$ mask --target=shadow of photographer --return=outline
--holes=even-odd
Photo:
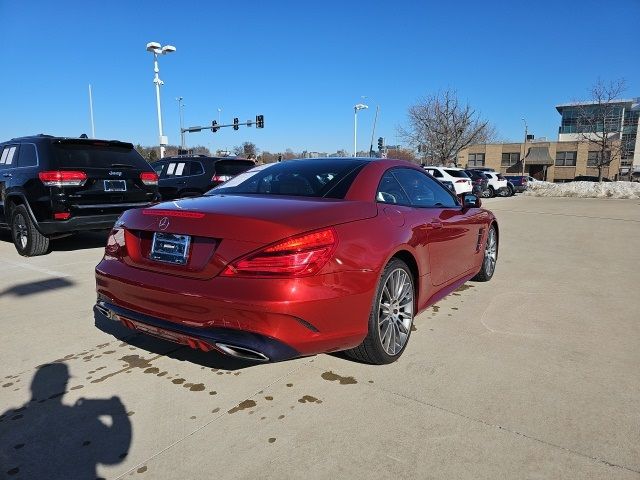
[[[78,399],[72,406],[62,402],[70,376],[67,365],[63,363],[53,363],[40,366],[33,377],[31,385],[32,399],[20,407],[8,410],[0,416],[0,472],[8,478],[87,479],[97,479],[97,464],[113,465],[120,463],[127,455],[132,439],[131,423],[122,401],[116,396],[106,399]]]

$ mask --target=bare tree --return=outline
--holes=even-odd
[[[495,129],[485,120],[481,119],[479,115],[468,103],[463,104],[459,101],[456,90],[448,89],[442,92],[421,99],[408,109],[408,126],[398,128],[398,134],[405,142],[418,150],[422,155],[423,163],[444,165],[451,162],[457,166],[457,154],[464,148],[474,143],[485,143],[491,141],[495,134]]]
[[[255,158],[259,152],[259,150],[254,143],[250,142],[245,142],[240,146],[235,146],[233,149],[234,154],[238,156],[243,156],[247,158]]]
[[[404,160],[409,161],[415,163],[419,163],[419,162],[413,150],[406,149],[402,148],[389,148],[387,151],[387,158],[394,159]]]
[[[624,146],[620,135],[622,118],[622,110],[620,105],[614,102],[619,99],[626,88],[624,78],[606,83],[599,79],[590,89],[590,101],[577,104],[577,116],[576,125],[580,140],[588,142],[590,152],[597,152],[589,159],[593,162],[590,166],[598,167],[598,177],[600,182],[602,181],[604,168],[609,166],[614,160],[622,158]]]

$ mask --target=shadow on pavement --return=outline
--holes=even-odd
[[[100,231],[95,231],[83,232],[59,239],[51,240],[50,247],[50,252],[61,251],[71,251],[98,248],[102,248],[106,245],[108,236],[110,232],[109,230],[102,230]]]
[[[99,248],[104,248],[109,234],[109,230],[101,230],[99,231],[93,231],[83,232],[60,238],[51,240],[50,245],[49,253],[59,251],[70,251]],[[0,230],[0,241],[13,244],[11,233],[7,230]]]
[[[0,291],[0,297],[7,296],[12,296],[21,297],[30,295],[73,286],[76,283],[66,278],[55,277],[56,278],[20,284],[9,287],[2,291]]]
[[[62,403],[70,376],[66,363],[53,363],[40,366],[33,377],[31,387],[32,399],[21,406],[6,411],[0,417],[0,472],[8,478],[41,479],[95,479],[97,475],[96,468],[98,464],[112,465],[121,463],[127,455],[132,439],[131,423],[122,401],[116,396],[106,399],[80,399],[73,405]]]
[[[223,355],[215,351],[205,352],[145,334],[133,332],[118,322],[109,319],[94,308],[94,319],[96,327],[102,331],[128,344],[149,352],[162,355],[180,361],[184,361],[206,367],[232,371],[252,367],[258,363]]]

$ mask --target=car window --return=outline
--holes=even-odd
[[[424,207],[451,208],[457,206],[457,203],[453,196],[440,184],[417,170],[405,168],[397,168],[391,170],[406,194],[408,195],[411,205],[415,207]]]
[[[18,164],[19,167],[27,167],[36,166],[38,163],[36,149],[35,145],[31,144],[22,144],[19,151]]]
[[[188,175],[188,168],[186,168],[187,162],[181,161],[183,162],[170,162],[167,167],[166,172],[166,176],[181,176]]]
[[[166,162],[156,162],[151,165],[158,176],[161,176],[162,172],[164,168],[167,164]]]
[[[453,177],[460,178],[469,178],[467,174],[464,171],[460,170],[445,169],[444,171],[448,174]]]
[[[376,196],[376,201],[383,203],[406,205],[409,206],[411,203],[395,175],[393,175],[392,170],[388,170],[381,179]]]
[[[366,162],[361,160],[351,159],[336,159],[326,160],[310,159],[308,160],[294,160],[258,166],[239,174],[233,178],[208,192],[208,195],[223,194],[253,194],[337,198],[344,198],[353,181]]]
[[[215,163],[215,171],[217,175],[235,176],[254,167],[255,163],[250,160],[234,159],[232,160],[220,160]]]
[[[12,145],[8,146],[5,146],[0,157],[0,165],[7,166],[7,167],[11,166],[15,166],[14,162],[14,158],[17,147],[16,145]]]
[[[194,162],[190,162],[190,171],[189,175],[200,175],[204,173],[204,171],[201,163],[196,161],[192,161]]]
[[[97,168],[108,168],[126,166],[147,172],[150,166],[131,144],[113,141],[74,139],[59,139],[52,142],[53,151],[57,167],[79,169],[92,167]]]

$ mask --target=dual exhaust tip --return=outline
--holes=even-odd
[[[200,350],[207,352],[214,349],[229,356],[241,359],[262,362],[268,362],[270,358],[262,353],[245,347],[219,342],[215,342],[213,345],[203,340],[191,337],[184,336],[186,343],[190,348]],[[113,312],[103,304],[99,302],[94,306],[101,314],[110,319],[120,321],[126,327],[130,329],[137,330],[134,324],[127,319]],[[161,338],[163,336],[157,335]]]

